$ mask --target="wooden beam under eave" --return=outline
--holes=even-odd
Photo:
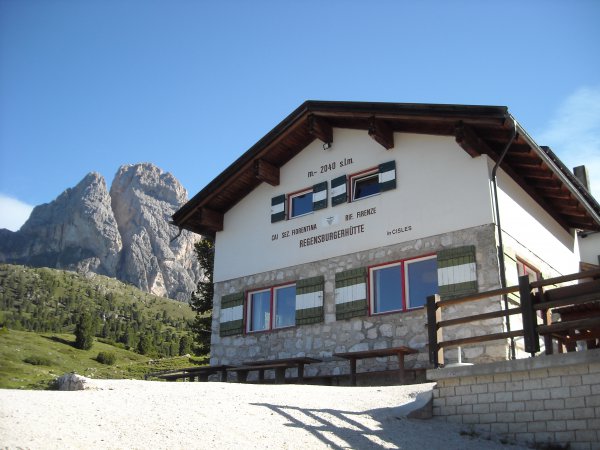
[[[525,177],[528,178],[544,180],[554,179],[554,175],[552,171],[546,168],[546,170],[540,166],[536,167],[530,167],[530,166],[526,168]]]
[[[594,230],[598,232],[599,228],[594,221],[590,220],[580,220],[580,218],[574,217],[569,216],[568,220],[570,224],[573,228],[576,228],[584,230]]]
[[[579,218],[584,217],[588,217],[587,211],[577,208],[564,207],[560,206],[559,213],[572,217],[576,217]]]
[[[497,157],[497,153],[491,149],[487,143],[480,138],[472,128],[460,121],[455,128],[455,139],[458,145],[472,157],[480,156],[482,154],[486,154],[493,158]]]
[[[280,183],[280,172],[279,168],[273,165],[262,159],[259,159],[254,161],[254,174],[257,179],[265,182],[273,186],[278,186]]]
[[[572,198],[571,194],[568,190],[564,190],[559,188],[538,187],[537,190],[545,197],[553,199],[568,200]]]
[[[199,212],[200,212],[200,217],[198,223],[203,227],[208,229],[212,231],[223,231],[223,226],[224,216],[223,214],[207,208],[201,208]]]
[[[525,180],[532,186],[537,189],[562,189],[563,183],[555,178],[543,179],[543,180],[536,178],[532,177],[531,178],[527,172],[524,176]]]
[[[369,136],[381,145],[388,150],[394,147],[394,140],[393,131],[387,122],[373,117],[369,121],[369,125],[368,132]]]
[[[505,159],[509,165],[513,166],[522,167],[526,167],[543,168],[542,162],[539,158],[532,154],[530,155],[519,154],[517,155],[508,153]]]
[[[308,127],[309,133],[326,144],[331,144],[333,141],[333,128],[329,122],[325,119],[312,114],[308,116]]]

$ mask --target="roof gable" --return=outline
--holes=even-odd
[[[416,133],[433,135],[454,136],[458,144],[472,157],[486,154],[496,162],[513,135],[513,120],[506,107],[492,106],[307,101],[294,111],[220,174],[173,215],[174,225],[204,235],[212,236],[223,228],[223,215],[261,183],[266,182],[274,186],[279,185],[279,169],[316,139],[330,145],[333,140],[332,128],[345,128],[365,130],[378,143],[388,149],[394,147],[394,132]],[[600,230],[600,205],[548,147],[539,147],[517,123],[517,134],[500,166],[507,173],[563,227],[590,230]]]

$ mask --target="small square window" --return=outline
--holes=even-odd
[[[310,189],[290,194],[288,198],[289,204],[289,218],[297,217],[308,214],[313,212],[313,193],[312,189]]]
[[[377,169],[373,169],[350,177],[352,192],[352,197],[351,201],[355,201],[364,198],[379,194],[380,193],[379,174]]]

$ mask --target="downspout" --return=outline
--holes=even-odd
[[[494,166],[491,173],[491,180],[493,191],[493,197],[495,206],[496,224],[497,224],[498,240],[497,254],[499,267],[501,288],[503,289],[507,287],[504,258],[504,251],[498,198],[497,187],[497,171],[504,158],[505,157],[517,134],[517,124],[515,119],[511,117],[513,121],[513,125],[512,134],[502,153]],[[511,358],[516,360],[516,354],[514,337],[511,337]],[[505,311],[508,311],[509,307],[507,294],[503,294],[504,307]],[[510,317],[507,315],[506,320],[507,333],[511,331],[510,324]]]

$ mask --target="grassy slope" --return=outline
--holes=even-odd
[[[9,276],[14,277],[19,277],[25,284],[30,286],[40,279],[40,275],[44,274],[55,281],[57,285],[52,293],[45,294],[54,300],[63,295],[67,295],[66,286],[71,285],[71,290],[84,292],[89,289],[103,293],[113,293],[117,304],[129,304],[136,303],[140,306],[149,314],[153,315],[166,311],[168,316],[178,319],[193,320],[195,314],[188,304],[170,299],[153,295],[140,290],[134,286],[109,277],[91,273],[86,276],[73,272],[55,269],[43,268],[35,268],[17,265],[0,264],[0,281]],[[85,299],[85,293],[81,296]]]
[[[64,334],[48,332],[44,333],[0,329],[0,388],[13,388],[44,389],[57,377],[68,372],[76,372],[82,375],[95,378],[143,378],[145,373],[207,363],[204,358],[175,357],[152,360],[148,357],[97,341],[89,351],[78,350],[71,345],[74,340],[72,326],[61,329]],[[178,321],[177,336],[188,333],[187,326],[179,327],[183,323],[191,321],[195,315],[188,304],[152,295],[114,279],[97,275],[86,277],[72,272],[43,268],[32,268],[14,265],[0,264],[0,297],[10,295],[14,298],[14,306],[7,311],[0,310],[0,324],[5,314],[17,314],[21,317],[32,316],[21,306],[31,303],[42,306],[51,314],[60,314],[63,310],[61,297],[66,296],[76,299],[72,306],[85,305],[97,311],[115,311],[125,323],[131,324],[131,316],[123,313],[129,305],[136,305],[138,310],[146,319],[146,327],[158,322],[160,331],[173,330],[172,321]],[[109,367],[94,360],[100,351],[115,352],[117,359],[115,365]],[[113,293],[114,310],[109,309],[96,303],[96,297],[102,298],[108,293]],[[49,360],[49,365],[33,365],[23,360],[31,357]],[[24,287],[22,296],[18,295],[19,285]],[[168,324],[163,321],[163,312],[165,310]]]
[[[74,348],[71,344],[74,340],[74,336],[69,334],[38,333],[9,330],[3,329],[0,333],[0,388],[41,389],[47,388],[54,379],[67,372],[74,372],[92,378],[143,378],[145,373],[155,371],[190,366],[194,363],[203,361],[191,360],[187,357],[168,358],[156,362],[145,356],[96,341],[91,350],[85,351]],[[110,351],[115,353],[117,357],[115,365],[109,367],[94,360],[100,351]],[[52,364],[48,366],[28,364],[23,360],[29,357],[39,357],[48,359]]]

